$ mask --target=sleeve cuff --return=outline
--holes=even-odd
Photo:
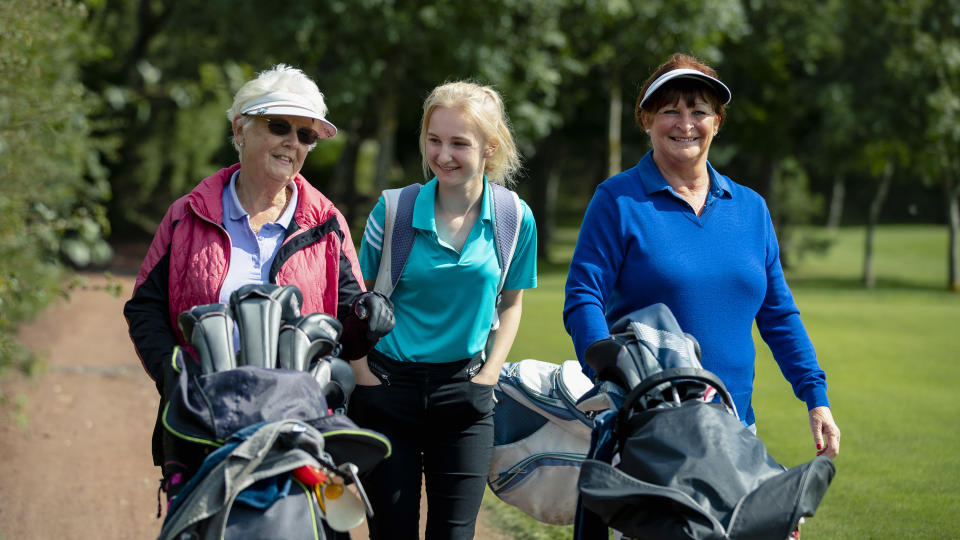
[[[807,405],[808,410],[821,406],[830,407],[829,401],[827,395],[826,387],[816,387],[806,391],[803,400]]]

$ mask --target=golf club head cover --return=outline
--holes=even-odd
[[[186,340],[194,348],[203,374],[232,369],[236,367],[233,336],[234,322],[230,315],[228,306],[218,303],[195,306],[180,314],[178,318],[178,324]]]
[[[310,373],[320,385],[321,387],[325,387],[331,380],[332,372],[330,362],[328,362],[326,358],[319,358],[310,366]]]
[[[627,392],[639,384],[643,379],[644,370],[636,357],[629,349],[625,340],[612,336],[590,344],[584,354],[584,361],[594,370],[597,382],[608,381],[618,385]]]
[[[242,366],[249,365],[267,368],[272,368],[276,366],[278,336],[284,312],[280,299],[290,300],[289,293],[284,293],[281,286],[270,284],[249,284],[236,289],[230,296],[230,306],[239,331],[240,346],[237,363]]]
[[[280,303],[282,311],[281,316],[282,322],[287,322],[300,317],[303,300],[302,292],[295,286],[291,285],[280,286],[275,295],[276,300]]]
[[[320,358],[313,367],[314,376],[321,385],[328,405],[331,409],[345,411],[350,396],[355,387],[355,377],[353,371],[348,362],[336,357]]]
[[[337,319],[325,313],[314,313],[298,317],[283,324],[279,332],[276,367],[307,372],[312,360],[318,357],[327,356],[338,352],[340,335],[342,330],[342,325]]]

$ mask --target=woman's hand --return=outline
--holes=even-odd
[[[481,371],[470,380],[479,384],[493,385],[498,383],[500,370],[503,365],[515,339],[519,325],[522,312],[522,303],[523,289],[510,289],[502,291],[501,301],[498,307],[499,327],[488,339],[486,351],[486,360]]]
[[[471,379],[471,382],[491,386],[497,384],[499,381],[499,369],[491,369],[493,364],[486,363],[482,369]]]
[[[367,363],[366,356],[349,363],[353,371],[357,385],[366,386],[375,386],[381,384],[380,380],[372,373]]]
[[[817,455],[824,455],[832,459],[836,457],[839,453],[839,448],[841,433],[832,416],[830,408],[825,406],[820,406],[809,410],[809,423],[817,449]]]

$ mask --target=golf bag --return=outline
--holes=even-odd
[[[657,304],[630,314],[612,327],[612,336],[591,346],[584,355],[587,362],[596,372],[598,381],[614,382],[627,393],[619,407],[597,415],[589,457],[582,464],[579,480],[580,503],[574,538],[585,539],[607,537],[607,526],[616,529],[626,537],[644,539],[785,539],[798,528],[802,517],[813,515],[836,471],[832,460],[822,456],[789,470],[774,461],[761,441],[739,422],[732,400],[720,380],[700,365],[696,342],[684,334],[666,305]]]
[[[324,314],[299,315],[299,291],[290,286],[257,285],[244,287],[235,292],[229,308],[220,304],[195,307],[179,316],[180,327],[196,353],[196,359],[177,347],[167,367],[165,401],[162,416],[165,469],[176,463],[179,483],[171,498],[159,539],[331,538],[362,523],[365,515],[372,515],[358,477],[390,454],[390,442],[381,434],[360,428],[335,408],[342,410],[355,383],[348,364],[334,356],[339,349],[339,321]],[[236,355],[233,343],[238,334],[241,347]]]
[[[589,450],[594,414],[609,407],[606,394],[586,395],[593,390],[593,384],[582,372],[578,361],[568,361],[559,365],[531,359],[505,364],[501,369],[499,381],[494,390],[494,445],[488,479],[489,488],[500,499],[542,522],[558,525],[572,524],[576,513],[577,493],[576,486],[580,467]]]

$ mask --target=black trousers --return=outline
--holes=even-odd
[[[419,514],[422,476],[425,480],[428,511],[425,539],[472,539],[484,490],[492,453],[493,435],[493,386],[469,382],[483,364],[479,358],[441,364],[397,362],[374,351],[368,358],[368,364],[383,384],[375,386],[357,386],[352,393],[348,414],[360,426],[381,432],[389,438],[393,453],[362,480],[376,514],[368,522],[371,540],[419,538]]]

